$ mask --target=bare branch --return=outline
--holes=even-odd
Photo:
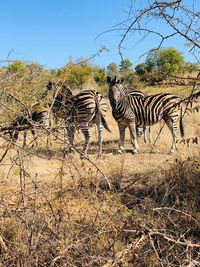
[[[147,6],[143,9],[141,8],[137,10],[133,18],[130,17],[130,14],[133,13],[133,5],[130,6],[129,15],[129,19],[125,22],[130,24],[124,31],[124,33],[119,43],[118,47],[119,53],[121,58],[123,58],[121,50],[122,45],[126,38],[129,33],[134,31],[151,33],[157,35],[161,36],[161,41],[157,48],[159,48],[164,41],[170,38],[175,35],[183,37],[187,41],[191,44],[193,44],[192,50],[200,48],[200,35],[198,23],[200,17],[200,13],[194,10],[190,10],[185,4],[184,6],[184,1],[179,0],[175,1],[156,0],[152,3],[148,2],[144,4]],[[152,21],[159,21],[167,25],[169,30],[169,34],[165,34],[160,31],[156,31],[155,29],[152,29],[150,24],[145,22],[145,21],[149,22],[150,17]],[[145,28],[141,25],[146,24]],[[121,25],[125,24],[123,22]]]

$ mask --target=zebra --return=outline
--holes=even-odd
[[[15,142],[18,140],[19,133],[19,129],[15,129],[16,126],[16,128],[19,126],[23,126],[28,125],[26,126],[30,127],[32,135],[35,136],[35,132],[34,127],[40,125],[41,125],[45,128],[49,129],[50,127],[50,119],[48,110],[36,111],[31,112],[26,109],[22,109],[20,113],[17,114],[14,120],[13,120],[8,128],[14,128],[3,134],[5,134],[9,133],[11,139]],[[27,146],[26,145],[27,130],[28,129],[24,130],[23,141],[23,147]],[[47,147],[48,145],[48,138],[47,140]]]
[[[124,133],[123,129],[128,127],[130,132],[131,137],[134,147],[134,153],[138,153],[138,148],[136,132],[136,125],[149,126],[153,125],[157,123],[162,119],[164,120],[168,127],[172,135],[173,139],[172,146],[169,153],[174,153],[176,148],[176,144],[178,140],[178,129],[176,124],[180,111],[180,99],[178,96],[171,94],[160,94],[149,96],[139,98],[134,96],[129,95],[124,87],[122,86],[121,81],[116,79],[116,77],[112,80],[110,76],[107,76],[107,81],[109,85],[109,98],[112,109],[112,114],[118,124],[120,133],[119,153],[124,152]],[[180,129],[182,138],[184,135],[184,131],[182,118],[180,116]]]
[[[146,143],[147,141],[146,126],[136,125],[136,133],[139,138],[144,132],[144,142]],[[128,94],[132,96],[139,97],[145,97],[148,95],[138,90],[135,90],[127,91],[123,89],[124,87],[122,89],[124,94]],[[149,128],[149,142],[151,145],[152,141],[152,126],[147,127]],[[125,137],[125,130],[127,127],[124,128],[120,127],[121,135]],[[123,83],[124,79],[122,76],[121,80],[118,81],[121,83]]]
[[[100,156],[102,153],[102,143],[103,139],[102,135],[103,127],[108,131],[111,132],[105,119],[105,115],[107,110],[107,105],[105,100],[101,94],[97,91],[93,90],[85,90],[81,92],[74,96],[71,91],[63,84],[60,89],[61,90],[57,90],[57,94],[54,94],[54,98],[51,109],[53,113],[60,118],[64,119],[69,141],[69,154],[73,151],[74,134],[76,129],[81,129],[84,136],[85,140],[81,153],[81,158],[84,158],[87,150],[90,138],[89,126],[97,125],[98,131],[98,138],[99,148],[98,152]],[[51,82],[48,86],[48,90],[55,85]]]
[[[132,96],[139,97],[145,97],[148,95],[138,90],[133,90],[129,91],[125,90],[124,86],[122,89],[122,90],[124,94],[128,94]],[[139,138],[144,132],[144,142],[147,143],[147,137],[146,130],[146,126],[136,125],[136,133]],[[152,126],[149,126],[149,142],[151,145],[152,141]],[[118,81],[121,83],[123,83],[124,79],[123,77]],[[122,128],[119,130],[124,131],[125,131],[126,127],[123,130]],[[122,133],[125,137],[125,133],[126,132]]]

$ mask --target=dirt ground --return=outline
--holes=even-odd
[[[75,181],[82,176],[94,176],[101,177],[101,172],[108,177],[116,176],[120,174],[124,179],[133,179],[139,177],[146,177],[146,183],[156,182],[159,178],[162,171],[168,168],[169,164],[177,160],[200,155],[200,149],[199,144],[193,143],[193,137],[199,137],[198,143],[200,139],[200,122],[199,113],[193,113],[189,116],[187,115],[184,120],[185,134],[185,145],[183,142],[178,145],[178,151],[173,155],[168,155],[172,141],[171,134],[165,125],[159,137],[158,136],[159,131],[162,126],[163,122],[159,123],[153,127],[153,142],[158,137],[154,147],[148,143],[144,143],[142,135],[138,140],[139,146],[139,154],[132,154],[132,146],[130,142],[130,136],[128,130],[126,131],[125,154],[116,154],[118,146],[119,136],[117,125],[111,114],[111,109],[108,103],[108,111],[106,115],[106,119],[110,128],[113,133],[108,132],[104,129],[103,138],[104,136],[103,154],[99,159],[97,156],[97,132],[95,128],[91,128],[91,144],[88,152],[88,156],[91,162],[84,160],[80,160],[79,154],[75,152],[75,154],[62,160],[62,154],[63,144],[57,139],[51,136],[50,154],[46,149],[45,136],[39,137],[39,144],[33,148],[29,149],[32,154],[26,153],[14,147],[10,149],[0,164],[0,192],[4,191],[7,186],[11,188],[19,185],[20,169],[18,165],[20,156],[24,167],[30,179],[36,179],[42,182],[50,182],[59,183],[61,168],[64,175],[64,181]],[[6,140],[0,139],[0,159],[3,155],[7,146]],[[76,139],[81,145],[84,139],[82,133],[76,133]],[[17,143],[19,146],[22,142],[22,133]],[[29,140],[34,139],[29,132],[28,136]],[[101,170],[98,172],[96,166]],[[189,144],[186,143],[188,139]]]

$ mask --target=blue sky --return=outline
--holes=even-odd
[[[100,49],[103,44],[110,52],[103,51],[101,55],[96,57],[92,63],[102,67],[106,67],[113,62],[120,64],[121,59],[118,52],[118,45],[121,38],[121,32],[117,31],[113,31],[104,34],[96,39],[99,34],[112,29],[119,23],[127,19],[130,0],[58,0],[3,0],[0,6],[0,23],[1,27],[0,34],[0,61],[7,59],[9,53],[9,59],[16,60],[20,60],[38,63],[48,69],[65,67],[70,57],[74,60],[78,58],[88,58],[95,54]],[[148,38],[140,42],[130,34],[125,43],[123,53],[124,58],[129,58],[135,67],[138,63],[145,61],[145,56],[139,59],[140,56],[156,45],[156,38]],[[186,51],[190,50],[183,45],[183,40],[175,38],[164,44],[164,48],[172,46],[182,52],[186,61],[195,62],[195,59]],[[1,63],[1,66],[6,64]]]

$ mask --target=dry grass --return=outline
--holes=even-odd
[[[46,149],[45,143],[41,137],[37,147],[30,149],[32,154],[14,147],[10,149],[0,166],[1,173],[0,182],[0,266],[102,266],[106,267],[113,266],[200,266],[200,240],[199,236],[200,220],[200,171],[199,158],[200,152],[199,145],[190,141],[189,146],[183,143],[179,145],[179,151],[173,156],[168,154],[171,144],[171,136],[168,129],[164,128],[154,148],[143,142],[143,138],[139,138],[140,154],[133,155],[128,131],[125,145],[126,153],[122,155],[116,154],[119,139],[117,125],[111,115],[110,105],[106,117],[112,133],[104,131],[104,139],[103,154],[101,158],[97,158],[97,134],[95,129],[91,129],[92,137],[88,156],[91,161],[81,160],[77,152],[73,156],[63,155],[63,144],[53,138],[49,153]],[[195,113],[185,118],[186,139],[200,135],[200,127],[199,114]],[[83,138],[81,133],[76,133],[76,146],[80,149]],[[160,128],[160,124],[153,127],[153,138],[156,138]],[[1,156],[5,150],[7,143],[1,139]],[[109,189],[106,178],[111,182],[113,188]],[[21,144],[22,140],[17,143]]]

